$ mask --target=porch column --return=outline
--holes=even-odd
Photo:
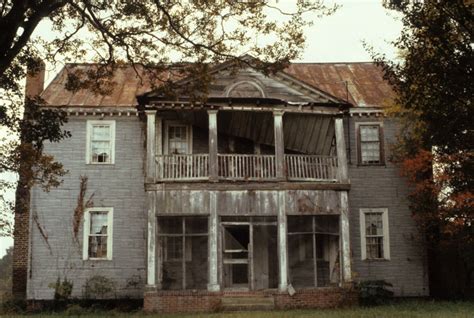
[[[156,225],[157,221],[156,216],[156,191],[148,191],[147,194],[148,223],[147,246],[147,286],[152,288],[156,287],[156,245]]]
[[[349,212],[348,191],[340,191],[340,205],[341,209],[340,220],[340,230],[342,270],[342,282],[352,282],[351,271],[350,239],[349,226]],[[335,118],[335,127],[336,143],[338,167],[338,181],[348,183],[349,181],[347,159],[343,123],[343,118]]]
[[[343,124],[343,118],[335,118],[335,126],[336,148],[337,152],[338,172],[338,178],[339,182],[348,182],[348,171],[346,151]]]
[[[278,233],[278,249],[279,271],[279,291],[283,292],[287,290],[288,284],[288,266],[287,243],[287,219],[285,206],[286,198],[284,191],[279,191],[278,196]]]
[[[156,163],[155,165],[156,137],[155,124],[156,110],[146,110],[147,124],[147,134],[146,138],[147,142],[146,163],[146,182],[150,183],[154,183],[156,179]]]
[[[349,224],[349,214],[348,195],[348,191],[340,191],[340,205],[341,209],[340,220],[340,237],[341,241],[342,277],[342,282],[347,283],[352,282],[351,267],[351,258]]]
[[[273,111],[274,123],[274,129],[275,159],[275,163],[276,175],[277,179],[285,179],[284,151],[284,147],[283,128],[283,111],[279,110]]]
[[[217,155],[218,151],[217,128],[217,110],[208,110],[209,137],[209,180],[214,182],[218,181],[218,157]]]
[[[155,140],[155,157],[158,156],[163,155],[163,135],[162,117],[158,116],[155,116]],[[163,177],[163,159],[161,156],[160,159],[155,161],[158,167],[158,169],[155,168],[154,171],[156,171],[155,179],[161,180]]]
[[[208,276],[209,281],[208,286],[208,290],[216,292],[220,290],[220,286],[218,280],[218,242],[219,232],[217,208],[217,195],[215,191],[210,191],[210,202],[209,231],[208,257],[209,261],[208,270],[209,271]]]

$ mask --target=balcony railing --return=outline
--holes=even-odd
[[[271,180],[276,178],[275,163],[275,155],[258,155],[236,154],[218,154],[218,175],[220,179],[233,180],[246,180],[250,181],[259,180]]]
[[[185,181],[190,180],[207,180],[209,177],[209,154],[187,154],[185,155],[164,155],[156,156],[157,170],[157,175],[158,179],[171,181],[174,180],[181,180]]]
[[[276,165],[275,155],[231,154],[217,154],[218,176],[218,180],[247,181],[266,181],[277,180]],[[157,172],[157,179],[163,181],[191,181],[208,180],[210,175],[209,162],[209,154],[187,154],[185,155],[162,155],[156,156]],[[300,155],[290,154],[285,154],[285,171],[286,179],[290,181],[326,181],[333,182],[337,181],[337,156]]]
[[[337,156],[326,156],[304,155],[286,154],[285,157],[287,176],[288,180],[322,181],[337,181]]]

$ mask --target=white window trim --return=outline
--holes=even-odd
[[[164,154],[169,154],[169,126],[181,126],[186,127],[187,135],[188,150],[187,154],[192,154],[193,152],[193,130],[191,125],[188,125],[178,121],[165,121],[164,130],[165,128],[164,135],[164,149],[163,147]]]
[[[115,163],[115,120],[87,120],[86,146],[86,164],[101,165],[110,165]],[[111,157],[110,162],[93,162],[91,155],[91,147],[92,125],[100,125],[110,125],[111,129]]]
[[[83,260],[112,260],[113,242],[113,207],[94,207],[92,208],[88,208],[84,211],[83,234],[84,232],[83,241]],[[90,224],[91,221],[90,216],[92,212],[107,212],[107,257],[103,258],[89,258],[89,246]]]
[[[362,122],[355,122],[355,141],[356,157],[356,161],[358,165],[366,166],[370,166],[385,165],[386,162],[385,157],[385,149],[382,148],[385,147],[385,139],[384,141],[385,136],[384,125],[383,121],[366,121]],[[380,147],[379,151],[380,161],[379,163],[362,163],[361,145],[360,136],[360,126],[371,126],[371,125],[375,126],[375,125],[379,126],[379,139]]]
[[[388,209],[386,208],[360,208],[360,226],[361,248],[361,260],[390,260],[390,243],[389,232]],[[369,259],[367,256],[366,235],[365,222],[365,213],[382,213],[383,235],[383,258],[375,259]]]

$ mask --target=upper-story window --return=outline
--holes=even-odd
[[[384,208],[369,208],[360,210],[360,220],[361,242],[361,255],[363,260],[367,259],[371,260],[384,259],[390,259],[388,222],[388,209]]]
[[[384,163],[383,146],[383,140],[382,125],[379,123],[359,123],[358,126],[358,144],[359,164],[366,165],[375,165]]]
[[[85,211],[84,216],[84,229],[83,252],[83,259],[112,260],[112,237],[113,215],[113,208],[107,208],[99,207],[97,208],[90,208]]]
[[[167,122],[165,125],[165,153],[170,154],[188,154],[192,153],[192,131],[191,126],[179,123],[171,122]]]
[[[87,141],[86,162],[89,164],[114,164],[115,125],[115,121],[87,121]]]

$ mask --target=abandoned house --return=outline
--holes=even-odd
[[[140,79],[131,66],[120,67],[115,74],[113,92],[105,97],[86,90],[71,92],[63,87],[70,69],[86,70],[94,65],[67,65],[45,89],[42,72],[28,78],[29,95],[40,94],[47,107],[59,108],[67,112],[68,122],[64,128],[73,134],[69,139],[45,146],[45,152],[54,156],[69,171],[61,185],[47,193],[36,187],[31,192],[31,212],[19,223],[22,235],[16,238],[15,285],[17,293],[26,292],[27,300],[46,300],[54,298],[56,282],[72,284],[71,298],[144,298],[144,310],[159,312],[196,312],[257,305],[261,308],[303,308],[336,306],[354,301],[352,282],[381,279],[391,283],[396,296],[428,296],[428,282],[424,248],[408,208],[407,185],[390,159],[390,145],[396,140],[397,120],[385,116],[383,108],[394,94],[373,63],[293,64],[283,71],[267,76],[247,67],[234,71],[230,62],[213,67],[207,102],[195,102],[185,95],[169,100]],[[191,79],[177,80],[176,86],[186,87]]]

